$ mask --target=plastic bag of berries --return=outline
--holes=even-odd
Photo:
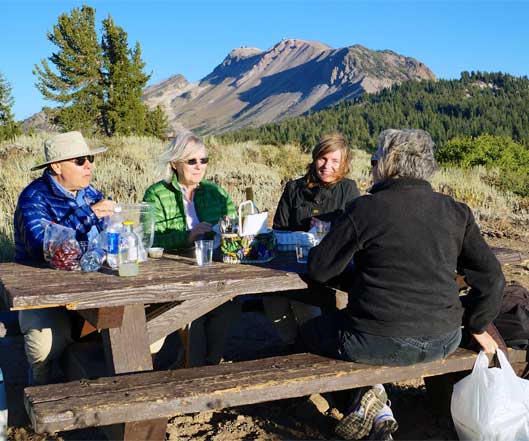
[[[71,271],[80,269],[80,259],[82,255],[82,250],[76,238],[75,230],[52,222],[45,227],[43,243],[43,252],[45,261],[53,268],[61,270]]]

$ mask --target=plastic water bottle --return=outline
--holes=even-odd
[[[122,209],[121,206],[116,206],[114,209],[114,213],[111,217],[107,229],[107,261],[110,267],[114,269],[117,269],[119,265],[119,251],[120,233],[122,233],[123,227],[123,223],[124,219],[121,213]]]
[[[136,276],[139,272],[139,237],[133,230],[134,223],[130,221],[123,222],[124,230],[121,235],[119,242],[119,276]]]
[[[6,396],[5,388],[2,370],[0,368],[0,440],[7,440],[7,432],[8,412]]]

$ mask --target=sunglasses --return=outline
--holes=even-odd
[[[195,158],[190,159],[188,160],[184,160],[183,162],[189,165],[196,165],[199,160],[200,162],[200,164],[208,164],[209,160],[208,156],[203,158],[201,158],[198,160]]]
[[[75,163],[75,164],[79,166],[83,166],[87,160],[91,163],[93,164],[95,159],[95,156],[93,155],[86,155],[88,156],[83,156],[76,158],[72,159],[71,161]]]

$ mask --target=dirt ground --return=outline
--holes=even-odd
[[[195,440],[203,441],[260,440],[326,440],[337,439],[332,430],[340,415],[339,411],[318,396],[284,400],[224,410],[177,416],[171,420],[165,438],[172,441]],[[21,399],[27,376],[27,367],[24,357],[22,336],[17,333],[16,323],[7,323],[8,335],[0,340],[0,366],[3,370],[6,383],[9,411],[9,423],[8,440],[101,440],[106,439],[98,429],[75,431],[47,437],[35,434],[29,427]],[[422,379],[402,383],[390,384],[386,387],[399,428],[395,435],[396,440],[457,440],[456,434],[450,418],[434,415]],[[250,359],[279,353],[284,349],[274,329],[259,312],[244,312],[245,316],[234,325],[228,338],[225,359],[230,360]],[[493,226],[482,226],[483,234],[491,246],[511,249],[529,253],[529,233],[522,228],[499,230]],[[503,265],[507,282],[516,281],[529,289],[529,270],[526,262]]]

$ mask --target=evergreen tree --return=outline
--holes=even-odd
[[[342,102],[331,108],[255,128],[247,128],[223,134],[219,138],[225,142],[242,141],[254,139],[273,144],[298,143],[307,149],[311,149],[320,135],[334,131],[342,132],[351,144],[370,150],[374,148],[378,134],[388,128],[419,128],[430,132],[437,145],[441,147],[456,136],[475,137],[486,134],[509,137],[525,146],[529,146],[529,81],[526,76],[518,78],[503,73],[463,72],[460,80],[419,81],[415,80],[407,81],[383,90],[376,94],[366,94],[352,101]]]
[[[142,91],[150,77],[142,72],[146,65],[141,58],[141,50],[138,42],[133,50],[128,49],[127,34],[121,27],[115,25],[113,20],[110,16],[103,21],[103,28],[102,49],[106,76],[105,87],[107,98],[103,113],[105,129],[108,135],[118,134],[125,135],[145,133],[148,108],[142,101]]]
[[[12,139],[17,135],[20,134],[20,127],[15,121],[12,112],[12,108],[14,104],[14,99],[11,94],[12,90],[11,86],[2,73],[0,73],[0,141]]]
[[[82,130],[88,133],[96,133],[101,131],[102,121],[101,111],[104,103],[102,61],[101,51],[95,28],[95,10],[87,5],[72,10],[70,15],[65,13],[59,16],[57,24],[53,26],[53,31],[47,34],[47,39],[59,49],[46,60],[41,60],[41,66],[35,65],[33,72],[37,77],[36,87],[46,99],[60,103],[54,122],[67,130]],[[56,71],[52,70],[48,61],[53,65]]]
[[[144,74],[145,64],[141,58],[140,44],[136,43],[134,49],[129,49],[127,33],[120,27],[116,25],[110,14],[102,23],[102,38],[99,44],[95,26],[95,9],[84,5],[80,8],[74,8],[70,14],[63,14],[59,17],[58,22],[48,34],[48,39],[59,48],[46,60],[41,60],[41,66],[35,65],[34,73],[38,79],[36,85],[46,99],[59,102],[59,109],[52,109],[53,121],[65,130],[80,130],[88,134],[101,133],[109,136],[116,135],[142,135],[157,133],[162,137],[167,123],[165,117],[156,110],[151,112],[142,101],[142,91],[151,75]]]
[[[160,106],[158,106],[152,111],[148,111],[146,118],[145,135],[150,136],[154,136],[159,138],[163,138],[168,128],[168,121],[166,116]]]

